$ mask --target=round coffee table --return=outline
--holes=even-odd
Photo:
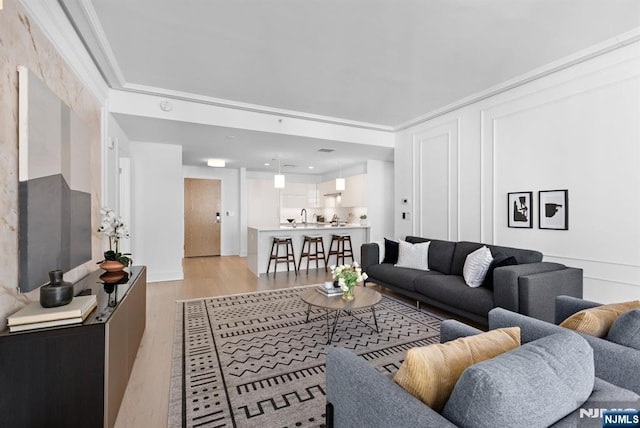
[[[331,344],[339,318],[343,313],[354,318],[377,333],[379,333],[375,311],[375,305],[381,301],[382,297],[380,293],[374,290],[360,286],[356,286],[354,290],[354,299],[348,301],[342,299],[342,295],[328,296],[317,290],[316,287],[311,287],[301,295],[302,300],[308,305],[307,311],[306,322],[310,321],[309,317],[312,306],[326,310],[327,332],[328,339],[327,344]],[[361,319],[353,315],[353,310],[371,308],[374,322],[374,326],[372,326]],[[330,326],[330,312],[335,312],[335,317],[332,326]]]

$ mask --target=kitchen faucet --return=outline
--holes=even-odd
[[[307,212],[306,208],[302,208],[300,215],[302,216],[304,214],[303,224],[306,225],[307,223]]]

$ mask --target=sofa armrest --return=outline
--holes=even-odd
[[[582,310],[602,305],[599,303],[590,301],[570,296],[561,295],[556,297],[555,304],[555,323],[559,324],[572,315]]]
[[[582,297],[583,293],[583,273],[582,269],[568,267],[563,269],[526,275],[519,278],[519,312],[526,315],[549,322],[555,322],[556,304],[555,298],[559,295],[564,295],[576,297]]]
[[[553,316],[555,303],[554,299],[556,295],[563,294],[573,295],[579,289],[580,297],[582,293],[582,283],[581,270],[577,269],[568,273],[558,275],[557,273],[567,269],[573,269],[557,263],[540,262],[519,265],[499,267],[494,270],[494,306],[508,309],[515,312],[524,313],[531,310],[535,307],[550,323],[554,320]],[[539,296],[551,294],[550,300],[540,301]],[[545,308],[540,308],[541,304],[545,304]],[[569,291],[563,292],[564,288]],[[567,284],[562,283],[569,280]]]
[[[326,385],[328,412],[332,411],[333,415],[327,414],[327,421],[333,421],[333,426],[342,428],[372,426],[383,428],[429,426],[448,427],[456,427],[446,419],[397,385],[390,379],[380,373],[363,359],[350,351],[342,348],[331,348],[327,356],[326,371]]]
[[[365,273],[369,266],[381,263],[379,259],[379,253],[380,255],[379,247],[377,243],[366,243],[361,245],[361,266]]]
[[[594,358],[595,372],[596,376],[608,382],[634,392],[640,395],[640,350],[628,347],[599,338],[583,334],[580,334],[592,347],[594,351]]]
[[[440,327],[440,343],[443,343],[460,338],[474,335],[479,334],[484,332],[476,328],[460,322],[456,320],[448,319],[450,320],[443,320]]]
[[[604,339],[575,332],[580,335],[590,344],[594,352],[595,376],[608,382],[640,394],[640,376],[636,375],[640,372],[640,351],[611,342]],[[488,313],[489,329],[517,326],[521,327],[521,335],[522,343],[527,343],[552,334],[570,331],[563,327],[500,308],[495,308]]]

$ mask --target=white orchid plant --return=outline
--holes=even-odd
[[[101,210],[101,223],[97,231],[102,234],[108,237],[109,243],[109,250],[104,253],[104,260],[97,262],[99,264],[105,261],[118,261],[126,266],[130,265],[132,261],[130,257],[131,253],[120,253],[120,240],[129,238],[129,233],[126,225],[121,217],[116,214],[113,210],[107,207],[103,207]]]
[[[359,282],[366,280],[368,276],[361,268],[358,263],[354,261],[352,265],[347,265],[331,266],[332,279],[337,280],[340,288],[344,291],[349,291]]]

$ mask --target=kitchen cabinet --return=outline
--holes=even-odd
[[[292,183],[288,182],[290,183],[286,183],[285,188],[281,192],[281,206],[284,208],[302,208],[307,206],[307,188],[305,183]]]
[[[319,195],[318,188],[317,184],[313,183],[311,184],[307,184],[306,187],[307,203],[304,207],[315,208],[320,207],[320,200]]]
[[[366,175],[361,174],[346,178],[345,189],[342,194],[340,206],[345,207],[366,207]]]
[[[336,196],[324,196],[330,194],[336,194],[337,192],[335,189],[335,180],[318,183],[318,190],[320,205],[319,207],[324,208],[336,208]]]

